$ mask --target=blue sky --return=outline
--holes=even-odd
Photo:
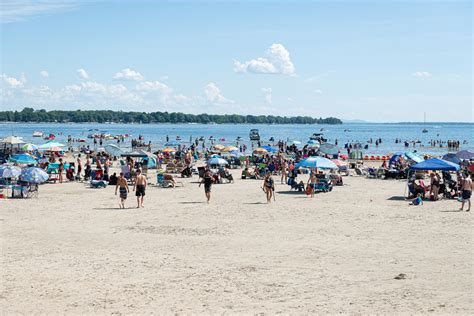
[[[1,110],[14,110],[27,106],[50,109],[114,109],[144,111],[180,111],[192,113],[219,113],[332,116],[381,122],[422,120],[425,111],[429,121],[472,121],[472,3],[468,1],[236,1],[4,1],[1,6]]]

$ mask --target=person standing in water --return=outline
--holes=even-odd
[[[129,190],[127,181],[124,176],[123,172],[121,172],[119,177],[117,180],[117,182],[115,190],[115,195],[117,195],[117,189],[119,189],[121,202],[120,200],[120,202],[119,207],[125,209],[125,208],[124,204],[127,198],[127,194],[129,193]]]
[[[147,180],[145,176],[141,173],[141,169],[136,170],[136,176],[133,190],[135,191],[135,194],[137,198],[137,208],[144,207],[144,200],[145,192],[147,184]]]
[[[212,173],[208,167],[206,167],[206,169],[203,175],[203,177],[199,185],[199,188],[203,182],[204,183],[204,187],[205,195],[207,199],[207,203],[209,203],[211,195],[211,189],[213,181]]]

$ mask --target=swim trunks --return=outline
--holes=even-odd
[[[137,185],[136,188],[136,194],[137,198],[139,196],[145,196],[145,186],[143,185]]]
[[[119,188],[120,194],[120,198],[123,199],[127,199],[127,189],[125,187],[121,187]]]
[[[472,192],[471,190],[462,190],[462,199],[465,200],[465,201],[470,199]]]

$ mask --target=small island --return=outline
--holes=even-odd
[[[343,123],[340,119],[332,117],[324,118],[315,118],[307,116],[299,116],[291,117],[267,115],[249,115],[227,114],[223,115],[211,114],[187,114],[179,112],[131,112],[104,110],[91,110],[47,111],[43,109],[37,110],[27,107],[20,111],[0,111],[0,122],[21,122],[44,123],[52,122],[63,123],[73,122],[74,123],[141,123],[145,124],[150,123],[185,123],[208,124],[341,124]]]

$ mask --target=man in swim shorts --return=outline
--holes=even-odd
[[[465,211],[469,212],[470,211],[471,203],[470,199],[472,194],[472,190],[474,185],[472,180],[473,176],[471,173],[471,175],[472,176],[466,175],[463,181],[462,182],[462,190],[461,194],[462,200],[462,204],[460,210],[461,211],[462,211],[466,202],[467,202],[468,206],[467,210]]]
[[[145,192],[147,184],[147,180],[145,176],[141,173],[141,169],[136,170],[136,176],[133,190],[135,191],[135,194],[137,198],[137,208],[144,207],[144,200]]]

